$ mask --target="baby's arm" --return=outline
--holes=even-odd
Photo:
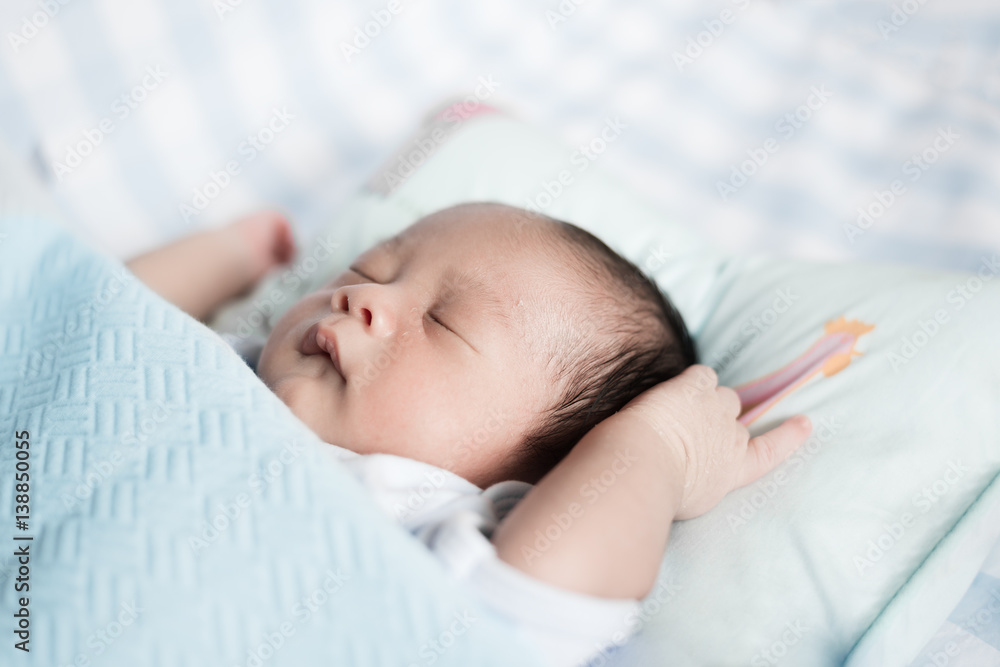
[[[779,464],[808,437],[812,427],[805,417],[792,418],[771,431],[752,439],[737,419],[740,409],[739,399],[733,390],[717,386],[716,373],[706,366],[693,366],[677,377],[643,393],[624,408],[592,429],[571,452],[523,498],[494,532],[492,540],[501,560],[551,585],[598,597],[639,599],[652,591],[673,520],[697,517],[718,503],[729,491],[752,482]]]
[[[194,234],[130,260],[126,266],[148,286],[169,301],[194,317],[204,319],[226,301],[249,289],[274,266],[290,261],[296,251],[288,220],[278,212],[264,211],[243,218],[225,227]]]

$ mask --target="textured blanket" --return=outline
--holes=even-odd
[[[176,665],[195,666],[348,665],[359,667],[426,665],[533,665],[531,653],[502,621],[478,606],[416,541],[384,517],[333,455],[251,372],[217,335],[154,295],[118,263],[94,252],[54,226],[35,219],[11,217],[0,221],[0,500],[3,542],[0,566],[3,665]]]

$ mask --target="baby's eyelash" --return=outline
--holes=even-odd
[[[439,319],[433,313],[429,311],[428,316],[431,320],[444,328],[449,331],[451,331],[451,329]]]
[[[369,282],[376,282],[369,276],[352,266],[347,269],[355,273],[363,279]]]

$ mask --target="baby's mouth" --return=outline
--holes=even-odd
[[[300,343],[299,350],[303,355],[314,355],[319,354],[328,356],[338,374],[342,377],[344,376],[341,366],[337,345],[332,329],[328,323],[321,320],[308,327]]]

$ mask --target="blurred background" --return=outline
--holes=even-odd
[[[1000,7],[991,0],[925,0],[810,2],[751,0],[650,2],[598,0],[340,0],[5,0],[0,7],[0,137],[46,181],[73,227],[116,256],[126,257],[202,227],[218,225],[259,207],[276,206],[291,214],[301,238],[318,229],[445,97],[474,95],[546,130],[572,146],[590,144],[610,122],[621,130],[595,161],[657,203],[669,217],[686,222],[730,249],[825,259],[877,259],[969,270],[1000,248]]]

